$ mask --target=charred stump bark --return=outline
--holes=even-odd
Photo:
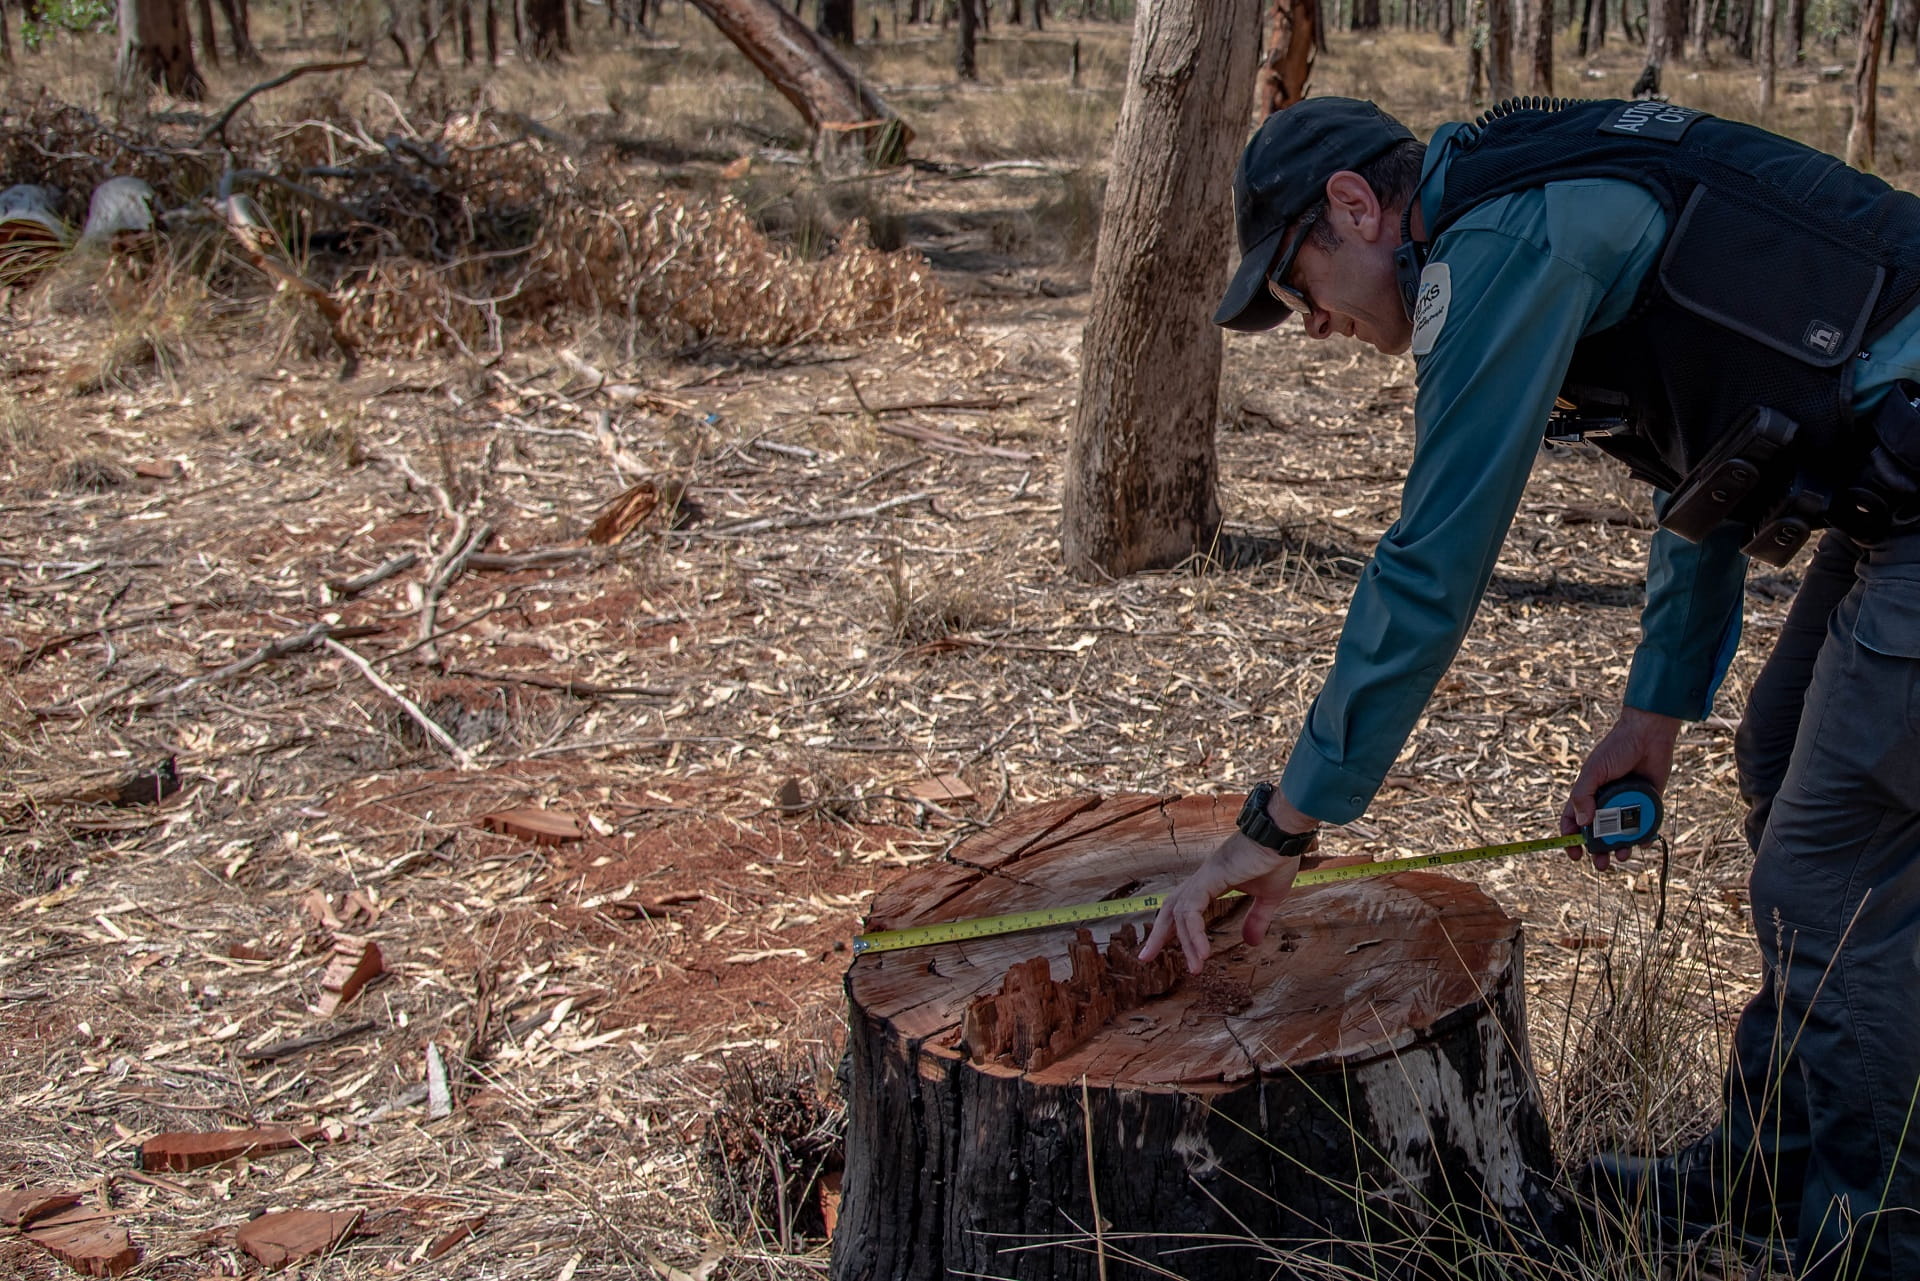
[[[1553,1226],[1548,1135],[1537,1101],[1524,1022],[1520,927],[1474,886],[1437,875],[1410,873],[1303,889],[1287,902],[1262,945],[1225,947],[1195,979],[1172,951],[1150,966],[1138,962],[1135,921],[1031,932],[858,957],[850,970],[849,1128],[843,1202],[830,1265],[833,1281],[903,1281],[971,1274],[1048,1281],[1176,1275],[1194,1280],[1340,1273],[1423,1277],[1432,1269],[1408,1262],[1408,1241],[1443,1271],[1449,1251],[1475,1238],[1541,1240]],[[870,928],[893,928],[1169,889],[1232,825],[1237,799],[1127,797],[1054,803],[1014,816],[876,898]]]

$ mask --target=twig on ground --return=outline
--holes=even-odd
[[[471,756],[436,722],[402,692],[379,676],[364,657],[328,637],[323,642],[328,649],[349,661],[371,685],[397,704],[439,746],[451,756],[460,770],[471,770],[477,767]]]
[[[191,678],[129,704],[129,710],[139,711],[152,709],[198,689],[228,682],[268,662],[307,650],[336,635],[349,637],[373,634],[383,629],[369,626],[336,629],[331,623],[319,622],[269,642],[244,657],[209,673]]]
[[[918,491],[880,502],[866,507],[850,508],[828,513],[756,518],[716,527],[701,532],[709,536],[730,535],[814,527],[870,518],[922,502],[929,502],[937,495],[932,491]]]
[[[466,568],[469,559],[494,536],[493,524],[484,522],[462,542],[450,545],[451,553],[436,570],[425,591],[420,611],[419,645],[424,661],[430,664],[438,663],[436,621],[441,597]],[[465,517],[460,517],[461,525],[465,525]]]

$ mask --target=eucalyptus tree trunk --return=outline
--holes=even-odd
[[[217,32],[215,27],[212,0],[196,0],[197,17],[200,33],[200,44],[203,54],[210,65],[217,67],[221,66],[217,43]]]
[[[1763,0],[1762,6],[1759,87],[1759,106],[1764,114],[1774,103],[1776,91],[1776,43],[1777,7],[1776,0]]]
[[[218,0],[226,22],[236,62],[249,66],[261,66],[262,59],[250,36],[250,24],[247,0]]]
[[[1877,89],[1879,65],[1886,21],[1886,0],[1868,0],[1861,16],[1855,76],[1855,94],[1852,120],[1847,139],[1845,160],[1849,165],[1862,170],[1871,170],[1874,164],[1877,127]]]
[[[565,0],[526,0],[525,10],[526,30],[526,51],[533,59],[550,61],[569,51],[567,10]]]
[[[1486,0],[1487,30],[1487,72],[1489,97],[1496,102],[1514,96],[1516,92],[1513,68],[1514,21],[1513,0]]]
[[[1211,547],[1219,528],[1215,423],[1224,342],[1210,315],[1227,278],[1231,171],[1244,134],[1261,10],[1259,0],[1155,0],[1138,6],[1095,267],[1090,315],[1083,337],[1078,400],[1071,430],[1062,507],[1062,553],[1070,572],[1087,579],[1169,567]]]
[[[957,18],[955,56],[955,69],[957,78],[967,81],[977,80],[976,23],[976,13],[973,0],[957,0]]]
[[[1787,15],[1787,47],[1785,61],[1790,65],[1797,65],[1802,59],[1804,52],[1804,36],[1806,24],[1807,0],[1789,0]]]
[[[1529,0],[1530,23],[1529,32],[1531,47],[1529,82],[1529,93],[1551,95],[1554,89],[1553,74],[1553,49],[1554,23],[1553,0]]]
[[[204,96],[205,84],[194,62],[185,0],[118,0],[119,41],[116,72],[123,83],[130,85],[146,84],[158,86],[178,97],[197,100]]]
[[[1319,0],[1272,0],[1266,47],[1256,78],[1254,113],[1257,119],[1290,106],[1305,98],[1316,55],[1314,36],[1319,22]]]

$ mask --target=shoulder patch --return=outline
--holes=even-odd
[[[1413,355],[1422,356],[1431,352],[1443,329],[1447,318],[1451,297],[1450,267],[1444,262],[1428,263],[1422,272],[1415,301],[1411,350]]]
[[[1659,101],[1637,101],[1624,104],[1609,115],[1599,128],[1599,132],[1672,143],[1679,142],[1690,127],[1710,114],[1699,110]]]

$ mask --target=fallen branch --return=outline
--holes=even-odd
[[[228,198],[218,206],[227,229],[256,268],[288,288],[305,296],[312,301],[326,322],[330,336],[344,359],[339,377],[343,380],[351,377],[359,365],[358,346],[345,330],[346,313],[343,304],[324,288],[302,275],[267,252],[262,241],[262,229],[257,227],[240,198]]]
[[[361,655],[328,637],[322,640],[327,648],[352,664],[371,685],[398,705],[432,740],[452,757],[460,770],[471,770],[477,767],[470,755],[436,722],[402,692],[379,676]]]
[[[330,623],[317,622],[300,631],[280,637],[261,646],[249,654],[212,672],[191,678],[129,704],[129,710],[138,711],[150,710],[198,689],[228,682],[268,662],[307,650],[322,642],[330,643],[335,635],[350,637],[374,634],[383,629],[369,626],[334,629]]]
[[[388,579],[406,571],[419,561],[418,553],[408,552],[393,558],[374,569],[352,578],[328,581],[325,586],[339,599],[349,599]]]
[[[999,446],[982,444],[936,429],[905,423],[899,424],[882,422],[875,419],[875,429],[885,434],[916,441],[939,451],[962,455],[994,457],[1026,462],[1030,462],[1041,457],[1038,451],[1021,451]]]
[[[363,1021],[328,1031],[299,1037],[273,1044],[252,1052],[243,1052],[240,1057],[247,1063],[271,1062],[310,1050],[359,1036],[374,1029],[377,1025],[374,1021]]]
[[[470,558],[494,536],[494,525],[483,522],[471,535],[450,545],[450,554],[436,570],[425,591],[420,611],[419,647],[427,664],[438,663],[436,636],[437,615],[441,597],[465,569]],[[462,529],[456,531],[456,539],[464,531],[465,517],[460,517]]]
[[[278,76],[248,88],[212,121],[196,138],[195,145],[199,147],[217,135],[225,146],[224,129],[242,106],[259,94],[281,86],[305,75],[352,69],[366,65],[366,59],[361,57],[345,61],[322,63],[301,64]]]
[[[813,527],[869,518],[921,502],[930,502],[936,495],[931,491],[920,491],[890,499],[865,507],[849,508],[834,512],[811,515],[754,518],[702,531],[708,535],[729,535]]]

